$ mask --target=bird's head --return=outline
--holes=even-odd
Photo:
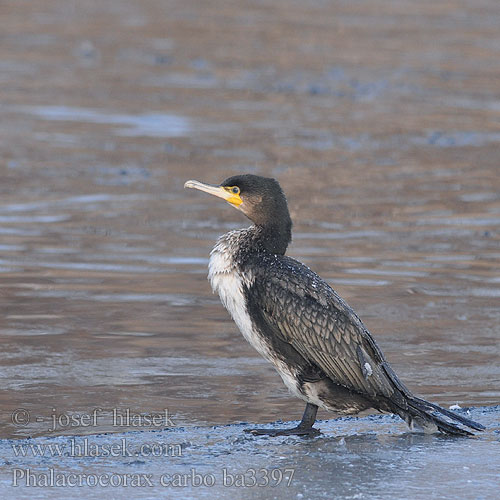
[[[211,185],[192,180],[187,181],[184,185],[185,188],[194,188],[208,193],[223,199],[231,205],[244,213],[251,221],[260,226],[268,226],[275,225],[277,220],[286,221],[290,220],[286,198],[279,184],[275,179],[249,174],[232,176],[225,180],[219,185]]]
[[[275,179],[249,174],[232,176],[218,185],[205,184],[191,179],[185,183],[183,187],[198,189],[223,199],[242,212],[257,226],[262,228],[261,235],[261,244],[268,250],[274,253],[284,254],[291,239],[291,228],[292,224],[288,210],[286,198],[279,184]]]

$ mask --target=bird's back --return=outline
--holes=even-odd
[[[305,265],[290,257],[265,253],[259,253],[249,258],[242,267],[244,273],[253,274],[254,280],[246,293],[247,299],[254,309],[259,309],[270,328],[284,341],[288,343],[308,361],[322,370],[324,374],[337,384],[364,395],[374,397],[380,396],[391,397],[396,389],[391,375],[387,371],[387,363],[382,353],[358,316],[328,284]]]

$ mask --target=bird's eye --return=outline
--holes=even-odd
[[[234,194],[239,194],[240,192],[240,191],[239,187],[235,186],[231,188],[231,192]]]

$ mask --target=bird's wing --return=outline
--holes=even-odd
[[[319,367],[333,381],[351,390],[371,396],[384,396],[390,398],[395,394],[409,393],[405,386],[400,382],[386,361],[381,351],[357,315],[336,293],[326,282],[304,265],[293,259],[282,256],[273,256],[264,260],[264,265],[252,266],[255,271],[255,279],[248,292],[248,297],[253,303],[254,308],[260,310],[263,318],[276,335],[293,346],[305,359]]]

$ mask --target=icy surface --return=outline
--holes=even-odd
[[[322,434],[314,438],[286,437],[255,437],[244,432],[246,424],[209,427],[172,427],[162,430],[80,436],[64,436],[0,441],[1,468],[0,497],[4,499],[70,498],[77,495],[81,498],[175,498],[192,499],[215,498],[252,498],[264,499],[337,498],[404,499],[411,498],[496,499],[500,480],[498,472],[498,458],[500,449],[499,406],[459,410],[487,427],[485,431],[471,438],[458,438],[435,434],[429,435],[409,432],[399,418],[389,415],[375,415],[359,418],[346,418],[317,422]],[[83,481],[83,487],[41,486],[44,481]],[[125,476],[130,483],[127,487],[109,485],[123,483]],[[276,422],[275,426],[280,427],[293,424]],[[44,456],[35,456],[34,450],[44,452]],[[133,485],[134,478],[144,484]],[[29,468],[31,486],[27,487]],[[27,456],[22,457],[21,447]]]

